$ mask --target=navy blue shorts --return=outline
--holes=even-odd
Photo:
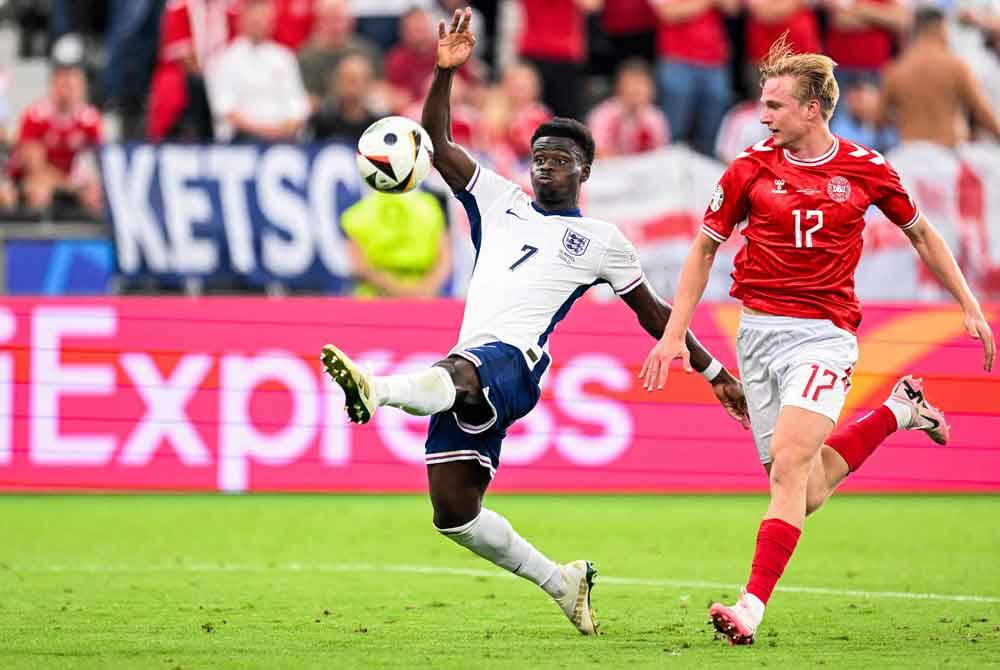
[[[442,412],[432,416],[425,448],[425,458],[427,465],[460,460],[473,460],[489,470],[491,478],[499,466],[501,443],[510,425],[525,415],[537,404],[540,394],[539,381],[550,360],[548,354],[543,354],[530,370],[522,351],[511,345],[500,342],[492,342],[455,353],[475,364],[481,386],[494,416],[482,425],[474,426],[461,421],[454,412]]]

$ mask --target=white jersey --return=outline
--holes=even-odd
[[[619,295],[629,292],[641,284],[644,278],[638,256],[633,246],[614,224],[581,216],[579,210],[548,212],[540,209],[522,189],[494,172],[478,166],[465,189],[456,193],[468,213],[476,261],[468,291],[459,342],[451,353],[499,340],[522,350],[531,368],[547,350],[548,339],[557,323],[565,317],[573,303],[592,286],[605,282]]]

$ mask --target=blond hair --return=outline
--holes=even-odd
[[[768,79],[784,76],[792,76],[797,80],[793,95],[804,106],[814,99],[818,101],[825,120],[829,120],[839,99],[839,88],[833,73],[837,63],[825,55],[810,53],[796,53],[786,39],[789,31],[785,31],[772,45],[760,66],[760,83],[762,87]]]

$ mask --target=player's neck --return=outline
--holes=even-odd
[[[578,204],[575,199],[568,198],[556,201],[542,201],[536,197],[533,204],[537,207],[535,208],[546,214],[553,214],[567,212],[579,212]]]
[[[822,128],[806,135],[799,141],[792,145],[784,147],[788,154],[797,159],[802,160],[810,160],[824,155],[831,147],[834,143],[835,139],[828,127],[824,126]]]

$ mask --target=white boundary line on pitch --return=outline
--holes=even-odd
[[[318,564],[288,563],[269,565],[181,563],[174,565],[152,566],[92,565],[6,566],[7,570],[17,573],[80,573],[95,574],[195,573],[199,572],[234,573],[330,572],[376,573],[383,572],[491,578],[515,578],[511,573],[480,569],[402,564],[342,563],[322,563]],[[840,597],[859,597],[873,599],[894,599],[992,603],[1000,603],[1000,597],[975,595],[887,591],[872,591],[801,586],[778,586],[777,590],[782,592]],[[618,577],[600,575],[598,579],[599,584],[630,586],[712,589],[737,591],[743,585],[708,581]]]

